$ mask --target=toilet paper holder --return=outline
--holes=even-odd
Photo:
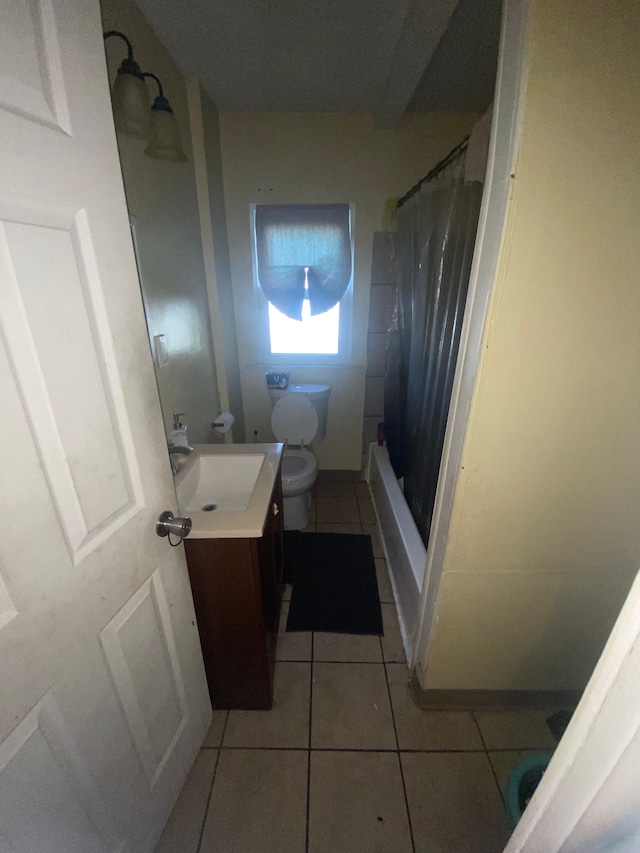
[[[218,433],[223,434],[229,432],[235,422],[235,418],[230,412],[223,412],[219,414],[211,425]]]

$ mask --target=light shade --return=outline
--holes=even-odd
[[[151,112],[151,132],[150,141],[144,153],[151,158],[179,162],[186,161],[187,158],[182,148],[177,121],[168,101],[162,94],[155,99]]]
[[[151,123],[150,100],[148,90],[137,63],[130,60],[124,60],[118,71],[112,92],[112,103],[115,126],[118,131],[139,138],[150,139]]]

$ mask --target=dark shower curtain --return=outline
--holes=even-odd
[[[398,230],[394,235],[395,265],[398,285],[395,321],[389,335],[385,384],[385,434],[391,462],[398,477],[404,477],[405,498],[426,546],[428,541],[468,286],[482,193],[481,183],[464,184],[462,159],[435,179],[428,182],[398,210]]]

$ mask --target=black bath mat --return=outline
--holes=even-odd
[[[369,536],[361,535],[322,533],[299,535],[295,576],[287,624],[287,631],[315,631],[365,635],[384,635],[372,546]]]

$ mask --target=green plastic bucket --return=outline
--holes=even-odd
[[[517,824],[544,774],[551,760],[551,755],[542,753],[530,755],[515,766],[511,773],[507,784],[505,804],[513,825]]]

